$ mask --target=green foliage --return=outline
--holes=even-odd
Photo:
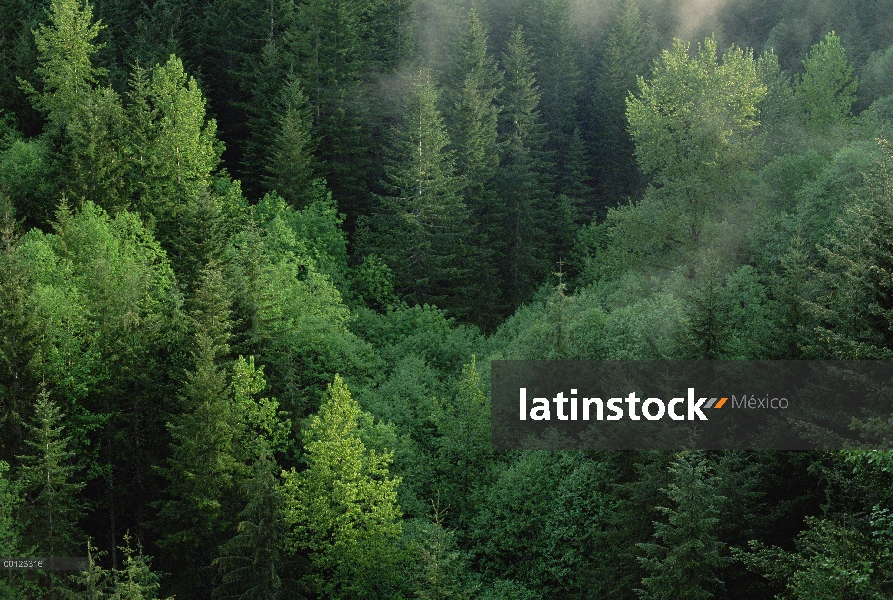
[[[472,361],[463,367],[454,401],[436,401],[432,416],[439,437],[435,440],[436,464],[440,466],[437,485],[440,498],[448,509],[446,520],[466,529],[473,515],[476,497],[492,478],[494,458],[490,443],[490,408],[488,399],[483,390],[474,355]]]
[[[807,121],[811,127],[820,130],[839,123],[845,122],[850,115],[851,108],[856,98],[857,80],[853,75],[853,68],[849,63],[839,37],[832,31],[826,35],[825,39],[812,47],[803,62],[804,73],[798,77],[794,87],[794,95],[806,116]]]
[[[722,581],[717,578],[717,571],[728,562],[721,552],[723,544],[716,539],[716,528],[725,498],[719,495],[717,488],[718,483],[707,460],[702,454],[685,452],[677,456],[677,460],[669,467],[673,482],[663,490],[673,505],[659,509],[668,517],[666,522],[655,522],[654,542],[639,544],[644,556],[639,560],[649,575],[641,580],[645,589],[637,591],[642,598],[667,600],[681,597],[695,599],[712,597],[722,588]]]
[[[91,58],[101,47],[93,42],[104,27],[100,22],[93,22],[92,9],[88,3],[77,0],[52,0],[48,10],[50,24],[41,24],[34,34],[40,65],[34,70],[43,82],[43,91],[36,99],[37,108],[49,114],[50,120],[65,125],[71,117],[71,113],[93,89],[98,77],[105,74],[103,69],[94,68]]]
[[[502,150],[502,162],[498,188],[502,203],[496,216],[501,222],[499,253],[502,257],[499,263],[504,297],[501,301],[511,309],[528,300],[547,272],[553,239],[546,233],[551,205],[547,185],[549,164],[544,153],[545,135],[539,112],[540,95],[534,73],[534,59],[520,27],[514,30],[502,59],[505,82],[501,100],[503,105],[500,139]]]
[[[266,171],[265,185],[268,190],[275,191],[293,207],[302,208],[313,201],[317,190],[313,185],[313,144],[311,138],[311,113],[299,80],[293,77],[288,79],[279,94],[279,100],[275,108],[278,115],[278,129],[274,134],[265,167]]]
[[[708,37],[691,56],[688,43],[676,39],[671,49],[663,51],[650,79],[639,78],[639,96],[628,96],[626,112],[640,167],[653,183],[665,189],[669,201],[678,203],[683,212],[693,219],[710,209],[716,208],[715,197],[730,186],[753,159],[752,131],[759,125],[759,104],[766,95],[767,88],[758,75],[751,51],[740,50],[733,46],[717,61],[717,40]],[[692,225],[692,237],[696,235]]]
[[[893,224],[890,201],[893,196],[893,177],[890,172],[893,150],[887,142],[882,140],[880,144],[883,154],[877,171],[867,177],[868,186],[864,197],[856,199],[849,204],[842,219],[840,230],[830,236],[827,244],[819,248],[820,261],[814,274],[818,279],[817,298],[807,306],[818,322],[816,346],[810,349],[815,355],[849,359],[888,358],[893,350],[893,333],[890,328],[889,286],[892,255],[889,248],[890,228]]]
[[[516,582],[515,586],[495,585],[496,589],[525,588],[538,591],[542,597],[584,597],[597,582],[586,557],[598,554],[598,533],[616,508],[610,489],[615,479],[608,463],[590,459],[576,452],[526,451],[514,456],[496,477],[481,505],[470,532],[474,541],[475,565],[487,579],[510,579]],[[494,590],[490,592],[493,597],[511,597]],[[524,597],[531,592],[519,592],[518,597]]]
[[[612,21],[604,35],[598,77],[598,82],[593,99],[593,110],[598,129],[595,133],[597,137],[594,149],[602,188],[619,189],[628,193],[636,188],[637,181],[640,177],[634,159],[634,146],[626,125],[624,102],[628,94],[636,88],[637,77],[646,75],[652,58],[656,32],[652,23],[643,14],[639,0],[617,0],[612,9]]]
[[[375,248],[394,273],[396,287],[401,296],[412,303],[434,303],[450,312],[465,313],[471,307],[460,302],[460,285],[471,275],[463,250],[468,234],[468,212],[460,194],[460,182],[454,175],[454,156],[448,149],[449,139],[437,106],[438,93],[427,71],[420,71],[414,76],[399,128],[395,132],[387,173],[386,187],[389,193],[380,197],[381,207],[376,227]]]
[[[308,552],[313,570],[307,580],[314,590],[333,598],[373,598],[377,590],[384,592],[392,582],[395,541],[400,535],[400,510],[396,502],[396,490],[400,480],[388,477],[388,466],[393,458],[391,453],[368,449],[362,440],[359,426],[361,411],[341,378],[337,375],[318,414],[311,417],[303,434],[307,470],[285,472],[286,519],[291,528],[290,543],[294,551]]]
[[[149,79],[137,69],[131,83],[129,119],[135,125],[132,129],[129,152],[135,196],[135,206],[142,213],[153,216],[158,221],[160,238],[169,244],[175,236],[174,225],[186,202],[207,192],[212,182],[211,177],[219,164],[222,148],[216,137],[216,120],[206,120],[205,100],[195,79],[186,74],[181,60],[172,55],[164,65],[155,66]]]
[[[454,534],[442,525],[439,513],[435,505],[432,521],[410,520],[404,530],[404,537],[414,558],[413,567],[409,575],[415,596],[423,600],[444,600],[449,599],[464,600],[472,597],[478,586],[470,580],[464,555],[457,549]]]
[[[297,579],[300,572],[287,558],[285,552],[287,527],[283,516],[284,500],[276,472],[279,468],[267,451],[262,451],[252,464],[252,476],[242,485],[249,502],[239,516],[238,533],[221,547],[221,555],[213,561],[223,572],[222,583],[214,592],[215,597],[228,598],[276,600],[280,598],[302,598],[297,593]]]
[[[17,458],[21,461],[18,476],[26,500],[22,510],[26,525],[22,535],[22,548],[28,548],[52,556],[66,555],[80,546],[82,534],[78,524],[85,511],[83,500],[79,495],[85,484],[79,480],[72,459],[74,455],[69,436],[63,435],[63,416],[57,404],[44,389],[37,397],[34,407],[34,423],[28,425],[29,432],[25,443],[31,452]]]

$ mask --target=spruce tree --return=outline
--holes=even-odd
[[[29,83],[22,82],[31,93],[35,107],[46,114],[48,123],[44,136],[56,149],[53,177],[61,183],[61,189],[77,200],[91,200],[110,210],[127,204],[121,200],[124,178],[124,114],[119,98],[111,88],[100,88],[97,80],[108,72],[92,64],[93,56],[102,46],[94,41],[104,26],[93,20],[92,8],[79,0],[52,0],[48,12],[50,24],[41,24],[34,34],[40,65],[34,70],[43,84],[39,93]]]
[[[298,580],[306,566],[299,561],[292,560],[286,552],[287,530],[284,514],[284,499],[277,476],[279,469],[269,450],[265,449],[252,464],[252,476],[242,486],[249,501],[239,516],[238,533],[221,547],[221,555],[214,561],[223,573],[221,585],[213,591],[216,598],[228,598],[276,600],[280,598],[298,598],[301,590]]]
[[[264,186],[268,191],[275,191],[290,205],[298,209],[303,208],[314,200],[317,193],[312,185],[313,177],[314,148],[311,138],[311,112],[299,80],[291,75],[279,93],[279,99],[275,106],[278,114],[277,129],[273,134],[264,167],[266,173],[263,178]]]
[[[525,41],[522,29],[518,26],[513,33],[502,59],[505,76],[505,85],[502,95],[502,115],[501,132],[502,162],[500,167],[499,190],[500,201],[505,204],[502,237],[504,245],[500,253],[503,258],[501,268],[504,310],[510,310],[529,299],[548,273],[552,241],[547,235],[550,197],[547,184],[548,163],[544,154],[545,134],[540,118],[539,105],[541,96],[536,84],[533,56]]]
[[[451,105],[447,113],[447,118],[456,165],[456,172],[462,179],[464,201],[475,218],[490,226],[493,195],[492,183],[499,161],[497,142],[498,115],[500,108],[496,101],[501,89],[501,74],[487,48],[488,36],[484,25],[478,15],[476,9],[472,8],[469,14],[467,28],[461,40],[449,82],[449,91],[447,95]]]
[[[469,237],[467,208],[461,199],[460,182],[454,174],[454,154],[448,150],[449,139],[441,115],[437,108],[438,92],[428,72],[421,70],[413,79],[399,128],[395,132],[387,165],[386,195],[380,196],[380,211],[376,220],[376,242],[379,252],[394,274],[397,291],[411,303],[433,303],[455,314],[463,314],[471,308],[464,301],[461,288],[470,274],[464,249]]]
[[[671,502],[671,506],[660,508],[668,520],[655,522],[654,542],[637,544],[644,555],[638,559],[649,575],[641,580],[645,589],[637,590],[641,598],[648,600],[671,600],[682,598],[694,600],[710,598],[723,587],[716,572],[729,561],[721,553],[723,545],[716,537],[716,529],[724,498],[718,492],[718,483],[703,453],[686,451],[680,454],[670,468],[672,483],[662,490]]]
[[[304,433],[306,470],[285,472],[286,519],[291,528],[290,537],[292,550],[309,554],[312,572],[307,580],[315,592],[334,599],[370,599],[382,596],[394,582],[395,543],[401,532],[400,515],[396,492],[400,480],[389,476],[388,467],[392,460],[392,452],[381,452],[367,448],[361,438],[359,426],[361,411],[341,377],[337,375],[317,416],[311,417]]]
[[[637,77],[646,75],[653,52],[656,34],[653,26],[643,13],[638,0],[617,0],[612,12],[612,22],[608,27],[604,38],[593,100],[593,109],[596,140],[594,144],[600,189],[615,201],[634,192],[639,187],[641,177],[635,162],[633,142],[627,130],[624,101],[627,95],[636,88]]]
[[[171,440],[168,466],[162,471],[168,480],[168,500],[160,503],[158,527],[165,533],[159,543],[169,556],[175,554],[181,557],[177,562],[178,581],[173,584],[180,594],[209,595],[214,583],[210,565],[232,522],[228,502],[232,495],[239,466],[236,455],[237,417],[223,362],[229,351],[228,340],[230,336],[229,299],[219,271],[207,267],[193,303],[194,348],[192,352],[193,368],[186,374],[182,395],[182,412],[168,424]]]
[[[63,414],[47,390],[43,389],[35,401],[33,423],[27,426],[28,434],[25,444],[30,453],[18,457],[21,463],[17,474],[26,499],[22,509],[26,525],[22,537],[23,547],[48,556],[64,556],[77,551],[82,541],[82,534],[77,524],[85,512],[81,492],[85,485],[76,474],[69,436],[64,435]]]

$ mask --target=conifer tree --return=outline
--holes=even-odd
[[[708,462],[701,452],[682,452],[670,467],[672,482],[664,491],[673,506],[659,509],[667,516],[667,521],[655,522],[654,542],[637,544],[644,554],[639,560],[649,574],[641,581],[645,589],[637,590],[641,598],[649,600],[669,600],[687,598],[694,600],[710,598],[721,589],[722,583],[717,576],[717,571],[729,561],[719,553],[724,545],[716,539],[716,529],[723,499],[717,489],[717,482]]]
[[[31,403],[28,398],[33,389],[27,373],[27,365],[31,357],[34,333],[28,326],[30,321],[27,306],[29,279],[28,273],[16,251],[19,243],[20,237],[12,206],[7,197],[0,190],[0,410],[0,451],[5,459],[12,460],[16,452],[21,450],[25,434],[24,424],[31,411]]]
[[[98,551],[89,539],[87,545],[87,558],[88,564],[87,568],[68,577],[70,583],[64,591],[62,596],[67,600],[107,600],[112,587],[112,574],[95,561],[107,553]]]
[[[278,114],[277,130],[273,133],[271,146],[264,166],[266,173],[263,179],[265,188],[269,191],[275,191],[290,205],[298,209],[303,208],[313,201],[316,191],[312,185],[313,177],[313,154],[314,148],[311,138],[311,112],[299,80],[291,75],[283,86],[279,94],[279,99],[275,106]]]
[[[627,95],[636,88],[637,77],[646,75],[648,69],[656,34],[652,24],[643,14],[638,0],[617,0],[612,13],[612,21],[605,35],[594,97],[595,134],[596,138],[594,148],[601,189],[616,198],[633,192],[638,186],[640,177],[634,158],[634,146],[626,127],[625,106],[624,102]]]
[[[257,598],[272,600],[300,597],[298,581],[305,565],[289,559],[286,549],[287,528],[283,511],[284,499],[277,476],[278,466],[267,448],[257,458],[252,466],[252,476],[242,485],[249,502],[239,516],[238,533],[221,547],[221,554],[214,562],[223,572],[222,583],[214,592],[215,597],[248,599]]]
[[[70,437],[63,434],[63,415],[45,388],[39,394],[35,402],[33,424],[27,425],[28,435],[25,443],[30,453],[18,457],[21,462],[18,475],[27,501],[23,505],[26,526],[22,538],[23,548],[32,548],[49,556],[64,556],[77,550],[82,540],[78,522],[84,514],[84,504],[80,494],[85,485],[76,474],[73,459],[74,453],[70,448]]]
[[[454,174],[454,155],[448,149],[449,139],[437,105],[438,93],[428,71],[419,71],[413,80],[399,128],[395,133],[387,168],[386,195],[380,197],[381,209],[377,219],[376,236],[379,252],[394,274],[397,291],[411,303],[433,303],[454,313],[466,312],[469,307],[461,304],[460,288],[469,274],[463,249],[468,239],[467,208],[461,198],[459,181]]]
[[[513,32],[502,59],[505,76],[505,86],[502,93],[502,116],[501,131],[502,163],[500,167],[499,188],[500,201],[505,204],[502,237],[505,245],[499,253],[503,258],[500,269],[504,294],[503,301],[510,310],[529,298],[542,281],[547,272],[552,240],[546,235],[549,204],[549,194],[547,186],[547,164],[544,153],[545,135],[540,118],[539,104],[541,95],[537,87],[533,69],[534,61],[520,26]]]
[[[120,206],[124,179],[123,143],[124,139],[124,115],[120,100],[112,89],[99,87],[97,80],[108,72],[92,64],[93,55],[103,46],[94,42],[104,25],[93,21],[92,8],[79,0],[52,0],[48,12],[50,24],[41,24],[34,34],[40,66],[34,70],[44,85],[38,93],[30,83],[22,82],[31,93],[35,107],[47,115],[48,125],[45,134],[56,148],[55,178],[62,183],[62,189],[78,200],[91,200],[110,210]]]
[[[388,476],[388,467],[392,459],[392,452],[383,453],[367,448],[361,439],[359,430],[360,410],[340,376],[336,376],[318,415],[311,417],[304,434],[307,469],[299,472],[294,469],[285,473],[286,519],[291,528],[290,538],[292,550],[309,554],[313,572],[307,580],[315,592],[334,599],[351,598],[362,599],[380,597],[393,583],[395,543],[401,532],[399,508],[395,492],[400,479]]]
[[[143,554],[142,545],[138,543],[136,548],[132,547],[130,534],[125,532],[124,541],[124,546],[119,547],[124,557],[123,565],[124,569],[113,571],[114,586],[108,600],[157,600],[157,594],[160,589],[160,575],[151,570],[151,558]]]
[[[499,161],[497,145],[497,132],[499,108],[496,100],[501,90],[501,75],[487,48],[488,36],[485,27],[473,6],[468,16],[468,25],[458,49],[447,95],[452,105],[447,113],[451,140],[456,162],[456,173],[462,180],[464,201],[474,216],[490,226],[491,203],[493,199],[492,181]]]
[[[219,164],[222,146],[216,139],[216,120],[206,119],[205,100],[195,79],[187,75],[179,58],[172,55],[165,64],[156,66],[148,80],[137,68],[132,78],[130,100],[130,121],[134,123],[129,153],[136,190],[135,206],[145,215],[151,215],[158,224],[158,237],[168,249],[177,235],[176,221],[188,201],[209,192],[212,174]]]
[[[43,88],[35,99],[37,108],[47,113],[49,120],[65,125],[72,117],[73,111],[96,86],[98,78],[107,72],[92,65],[92,57],[102,47],[93,42],[105,26],[93,20],[91,5],[79,0],[52,0],[48,10],[50,24],[41,24],[34,34],[40,65],[35,71],[43,83]]]
[[[12,557],[20,555],[20,535],[21,525],[17,518],[17,512],[22,501],[18,484],[9,477],[10,466],[4,461],[0,460],[0,555]],[[10,577],[0,578],[0,597],[19,600],[21,591],[19,582]]]
[[[164,474],[169,481],[168,492],[170,499],[160,504],[159,525],[165,532],[160,544],[169,556],[175,553],[182,558],[178,562],[179,581],[174,584],[181,594],[209,594],[214,585],[209,571],[218,546],[231,523],[227,502],[232,493],[239,466],[236,455],[236,416],[231,392],[222,362],[229,352],[228,340],[230,336],[229,299],[219,271],[209,267],[203,274],[201,285],[196,292],[192,319],[195,330],[195,345],[192,352],[193,368],[186,375],[183,387],[182,413],[168,425],[171,437],[171,453]]]

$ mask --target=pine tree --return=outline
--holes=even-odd
[[[311,417],[304,434],[307,469],[299,472],[294,469],[285,473],[286,519],[291,528],[290,541],[295,552],[308,552],[313,570],[308,581],[316,592],[331,598],[374,598],[387,591],[393,576],[394,544],[401,531],[399,519],[401,515],[396,496],[399,479],[389,477],[388,470],[393,454],[368,449],[361,439],[359,429],[360,409],[340,376],[336,376],[318,415]]]
[[[439,508],[435,505],[431,521],[416,525],[412,534],[410,545],[416,562],[411,573],[411,579],[416,597],[422,600],[462,600],[471,598],[478,587],[470,581],[465,558],[457,547],[454,533],[444,527]]]
[[[20,555],[20,534],[21,526],[16,514],[22,501],[19,489],[18,482],[12,480],[9,476],[9,465],[4,461],[0,460],[0,555],[12,557]],[[11,577],[0,578],[0,597],[18,600],[21,596],[20,583]]]
[[[468,238],[467,209],[461,198],[459,181],[454,174],[454,156],[448,149],[449,139],[437,106],[438,93],[427,71],[419,71],[414,78],[399,129],[395,133],[387,168],[388,179],[385,184],[389,194],[380,197],[381,209],[377,221],[376,241],[379,246],[379,253],[394,273],[396,290],[411,303],[433,303],[454,313],[466,312],[470,307],[461,305],[460,287],[469,275],[463,248]]]
[[[502,95],[502,116],[501,131],[502,161],[498,188],[501,202],[505,204],[502,237],[505,245],[499,254],[504,256],[501,267],[504,310],[510,310],[527,300],[542,282],[548,270],[552,240],[545,235],[549,210],[549,199],[547,171],[548,165],[544,152],[545,136],[539,113],[540,94],[537,87],[533,69],[534,61],[520,26],[513,32],[502,58],[505,75],[505,85]]]
[[[667,516],[667,521],[655,522],[654,542],[637,544],[644,554],[639,560],[649,575],[641,580],[645,590],[637,590],[641,598],[649,600],[669,600],[684,598],[695,600],[710,598],[721,589],[722,583],[717,577],[716,572],[729,561],[720,554],[723,544],[716,539],[716,528],[724,499],[717,490],[717,481],[706,458],[699,452],[682,452],[670,467],[673,482],[663,490],[673,505],[659,509]]]

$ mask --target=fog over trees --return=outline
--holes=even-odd
[[[40,0],[0,0],[0,556],[89,556],[88,571],[1,571],[0,597],[14,599],[551,599],[879,599],[893,596],[893,450],[819,452],[493,451],[490,442],[490,361],[500,359],[893,359],[893,0],[475,0]],[[869,427],[889,447],[892,416]]]

